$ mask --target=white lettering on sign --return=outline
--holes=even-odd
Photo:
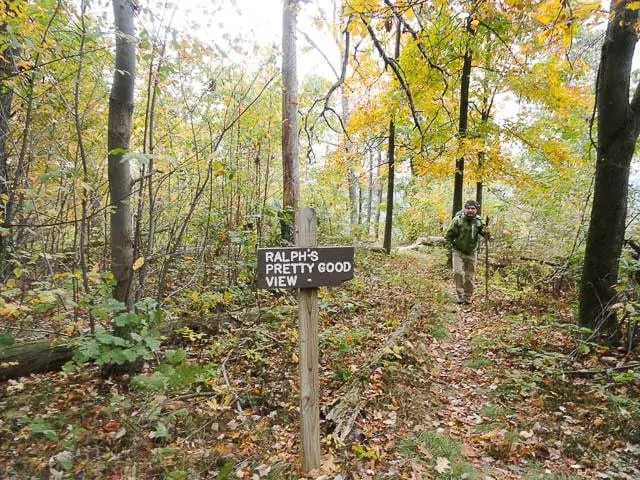
[[[319,258],[318,256],[318,252],[314,250],[309,251],[297,250],[293,250],[291,251],[269,251],[265,252],[265,258],[266,262],[279,262],[283,263],[304,262],[310,261],[311,262],[317,262]]]
[[[292,274],[296,274],[313,273],[315,264],[311,263],[267,263],[265,267],[265,271],[266,275],[282,274],[287,275]]]
[[[346,261],[341,262],[322,262],[318,264],[318,272],[323,273],[343,272],[347,272],[351,271],[352,267],[351,263]]]
[[[296,283],[297,276],[269,276],[264,279],[269,287],[283,288],[290,287],[294,287]]]
[[[283,248],[265,249],[259,254],[258,265],[258,277],[257,281],[259,288],[312,288],[329,285],[338,285],[344,281],[353,278],[353,249],[349,247],[320,247],[319,249],[313,248]]]

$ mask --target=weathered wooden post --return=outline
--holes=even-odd
[[[307,472],[320,467],[319,388],[318,302],[318,287],[323,286],[336,285],[353,278],[354,247],[317,247],[316,235],[317,231],[315,210],[304,207],[297,212],[295,226],[296,247],[270,248],[258,248],[257,288],[269,289],[298,288],[300,395],[300,416],[302,448],[302,469]]]
[[[302,467],[305,472],[320,467],[319,395],[319,383],[318,322],[318,288],[300,288],[298,292],[299,330],[299,337],[300,397],[300,408],[302,444]],[[317,228],[315,211],[310,208],[301,208],[296,216],[296,246],[301,248],[317,246]]]

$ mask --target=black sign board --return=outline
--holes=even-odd
[[[312,247],[306,248],[293,247],[289,248],[270,248],[258,249],[258,268],[257,287],[265,289],[292,288],[313,288],[323,286],[338,285],[354,277],[354,247]]]

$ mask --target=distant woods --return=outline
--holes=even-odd
[[[79,318],[108,290],[131,306],[146,296],[167,303],[193,290],[252,286],[256,247],[292,242],[293,213],[300,205],[317,209],[320,241],[335,244],[347,242],[384,243],[386,249],[430,235],[438,236],[466,197],[481,200],[483,215],[491,215],[505,258],[514,252],[571,267],[584,264],[581,316],[584,325],[597,326],[604,317],[616,329],[615,316],[602,307],[614,304],[622,237],[639,238],[637,192],[628,175],[638,134],[635,114],[638,98],[630,89],[638,10],[633,1],[613,2],[611,18],[594,3],[545,0],[532,9],[528,2],[467,1],[314,3],[290,0],[282,3],[283,32],[274,32],[274,46],[255,44],[242,31],[206,41],[201,33],[230,12],[202,10],[189,28],[180,21],[182,4],[161,3],[150,7],[114,0],[115,22],[92,2],[0,1],[0,278],[13,285],[3,302],[18,305],[18,298],[52,291],[57,307]],[[312,56],[333,71],[329,78],[303,67]],[[610,24],[603,40],[601,26]],[[597,109],[593,89],[597,77]]]

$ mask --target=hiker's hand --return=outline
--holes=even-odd
[[[489,240],[491,237],[491,232],[488,226],[483,229],[483,235],[486,240]]]

